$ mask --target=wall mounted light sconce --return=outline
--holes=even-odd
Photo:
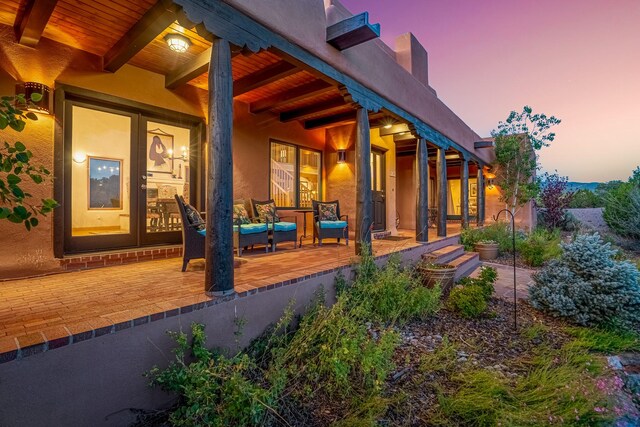
[[[346,163],[346,150],[337,150],[337,162],[338,164],[342,164]]]
[[[50,112],[50,88],[42,83],[32,82],[24,82],[26,83],[17,84],[15,88],[15,94],[19,95],[23,94],[25,96],[26,104],[18,105],[18,108],[26,108],[26,110],[38,113],[49,114]],[[32,97],[34,94],[39,96],[39,101],[34,101]]]
[[[496,177],[496,175],[490,172],[489,172],[485,174],[485,176],[487,180],[487,189],[489,190],[493,190],[494,188],[494,180]]]
[[[74,162],[79,164],[83,163],[87,160],[87,156],[86,153],[82,152],[75,152],[73,156],[73,160]]]
[[[187,51],[191,44],[190,39],[180,34],[176,33],[167,34],[164,39],[170,49],[175,52],[179,53],[183,53]]]

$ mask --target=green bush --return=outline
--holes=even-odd
[[[469,285],[456,285],[452,290],[448,299],[448,303],[451,308],[462,316],[468,318],[472,318],[480,316],[487,308],[487,301],[484,295],[484,291],[480,286],[473,284]]]
[[[573,198],[568,206],[571,208],[598,208],[604,206],[604,202],[601,195],[593,191],[584,188],[578,190],[574,192]]]
[[[603,217],[607,224],[619,235],[633,239],[640,239],[640,172],[638,181],[632,179],[628,182],[620,185],[606,194],[604,199],[605,201]]]
[[[464,246],[466,251],[475,251],[475,244],[483,240],[492,240],[498,243],[500,252],[511,253],[512,251],[512,233],[509,224],[505,222],[498,222],[479,228],[470,228],[464,229],[461,233],[461,242]]]
[[[615,257],[617,252],[596,233],[592,235],[578,235],[572,243],[562,243],[562,254],[559,259],[550,261],[540,272],[533,275],[534,284],[528,288],[530,301],[535,308],[547,311],[555,315],[567,318],[578,324],[589,326],[617,323],[628,325],[640,321],[640,289],[638,269],[629,261],[617,261]]]
[[[536,267],[540,266],[549,260],[559,257],[562,252],[560,245],[561,242],[559,230],[550,231],[540,228],[529,234],[525,239],[520,241],[517,248],[524,262],[528,265]]]

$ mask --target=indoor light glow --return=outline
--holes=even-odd
[[[86,161],[87,157],[85,153],[83,152],[76,152],[73,156],[73,161],[77,163],[83,163]]]
[[[186,37],[180,34],[174,33],[173,34],[169,34],[165,36],[165,40],[169,48],[174,51],[179,53],[183,53],[187,51],[191,44],[191,41]]]

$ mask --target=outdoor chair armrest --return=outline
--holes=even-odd
[[[340,219],[345,218],[345,221],[349,222],[348,221],[348,215],[342,215],[341,214]]]

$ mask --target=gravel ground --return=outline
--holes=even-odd
[[[568,211],[574,215],[583,225],[596,231],[606,234],[610,232],[609,228],[603,218],[603,208],[584,208],[582,209],[568,209]]]

